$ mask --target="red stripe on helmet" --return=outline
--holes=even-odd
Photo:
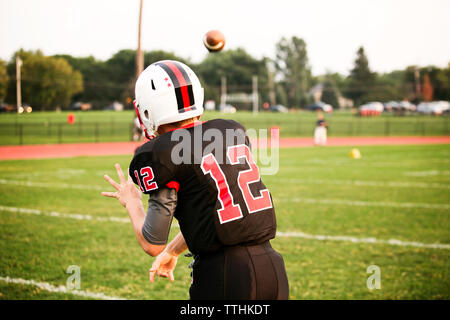
[[[184,109],[191,106],[186,80],[179,69],[173,62],[169,61],[164,61],[161,63],[163,63],[170,68],[175,75],[179,83],[179,84],[181,91],[183,102]]]

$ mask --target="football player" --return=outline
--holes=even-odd
[[[174,280],[173,272],[179,255],[188,249],[194,256],[191,286],[189,291],[191,299],[288,299],[288,281],[282,256],[272,248],[269,241],[276,236],[276,219],[271,194],[260,178],[259,170],[252,157],[251,146],[244,127],[235,121],[218,119],[204,122],[199,120],[203,112],[203,89],[198,78],[190,68],[181,62],[166,60],[151,64],[139,77],[136,84],[135,108],[146,135],[150,140],[137,149],[129,167],[127,179],[117,163],[118,183],[105,174],[105,178],[115,188],[117,192],[102,192],[104,196],[117,198],[128,211],[139,244],[150,256],[157,256],[150,270],[150,282],[154,281],[156,275]],[[167,244],[169,232],[173,217],[178,220],[180,231],[171,242]],[[141,201],[141,193],[149,194],[148,209],[146,214]]]

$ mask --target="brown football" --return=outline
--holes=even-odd
[[[211,30],[206,33],[203,38],[203,42],[206,48],[211,52],[217,52],[222,50],[225,44],[225,38],[222,32],[221,32],[217,30]]]

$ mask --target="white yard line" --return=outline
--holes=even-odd
[[[391,182],[368,180],[340,180],[318,179],[308,179],[286,178],[275,178],[279,181],[282,181],[290,183],[304,184],[333,185],[364,186],[370,187],[393,188],[405,188],[446,189],[450,189],[450,184],[421,182],[401,181],[389,181]],[[18,180],[0,179],[0,184],[30,187],[51,188],[64,188],[69,189],[92,190],[103,191],[107,189],[108,185],[103,186],[97,185],[90,185],[53,182],[40,182],[24,180]]]
[[[85,214],[63,213],[52,211],[44,211],[36,209],[32,209],[13,207],[4,206],[0,206],[0,211],[16,212],[17,213],[39,215],[63,218],[67,218],[79,220],[103,221],[107,221],[125,223],[130,223],[130,218],[112,217],[104,217],[106,216],[101,217],[93,216]]]
[[[90,190],[94,190],[103,191],[109,188],[107,185],[103,187],[95,185],[69,184],[69,183],[53,183],[40,182],[13,180],[0,179],[0,184],[11,185],[23,186],[27,187],[50,188],[62,188],[71,189]]]
[[[361,243],[384,244],[402,246],[407,246],[423,248],[444,249],[450,249],[450,244],[441,244],[437,243],[429,244],[417,242],[403,241],[395,239],[384,240],[380,239],[372,238],[361,238],[349,236],[340,236],[318,235],[314,235],[301,232],[277,232],[277,236],[282,237],[295,237],[307,239],[326,241],[341,241],[357,243]]]
[[[450,204],[419,203],[399,202],[370,201],[355,201],[351,200],[331,199],[323,199],[301,198],[277,198],[276,200],[284,202],[297,202],[309,204],[322,204],[343,205],[352,206],[375,207],[384,207],[407,208],[414,208],[431,209],[450,210]]]
[[[339,180],[317,179],[307,179],[285,178],[277,178],[277,181],[284,181],[290,183],[306,184],[333,185],[363,186],[373,187],[392,188],[423,188],[427,189],[431,188],[435,189],[450,189],[450,184],[435,183],[398,181],[393,181],[387,182],[381,181],[359,180]]]
[[[34,280],[27,280],[20,278],[11,278],[7,276],[5,277],[0,276],[0,281],[5,282],[9,284],[16,284],[34,286],[46,291],[55,293],[59,293],[70,294],[80,296],[85,298],[89,298],[107,300],[127,300],[119,297],[108,296],[102,293],[96,293],[80,290],[73,290],[61,285],[57,287],[46,282],[38,282]]]
[[[362,238],[347,236],[313,235],[301,232],[293,231],[295,232],[284,232],[278,231],[276,236],[283,237],[289,237],[310,239],[317,240],[323,240],[342,241],[358,243],[386,244],[390,245],[405,246],[409,246],[422,248],[445,249],[450,249],[450,244],[444,244],[434,243],[430,244],[411,241],[404,241],[393,239],[385,240],[373,238]],[[89,215],[65,213],[61,213],[52,211],[43,211],[35,209],[30,209],[4,206],[0,206],[0,212],[3,211],[18,213],[40,215],[62,218],[68,218],[80,220],[101,221],[105,221],[125,223],[129,223],[129,218],[109,217],[94,217]],[[176,223],[172,223],[172,227],[178,228],[180,226]]]

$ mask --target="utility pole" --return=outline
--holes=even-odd
[[[227,81],[225,76],[222,76],[221,79],[221,92],[220,105],[219,107],[222,112],[226,104],[227,86]]]
[[[272,106],[276,105],[276,98],[274,81],[275,67],[273,66],[273,62],[268,62],[267,65],[268,77],[269,95],[270,105]]]
[[[17,113],[20,113],[20,111],[22,107],[21,85],[21,72],[22,60],[17,55],[16,60],[16,87],[17,107]]]
[[[142,72],[144,67],[144,61],[143,53],[141,47],[141,34],[142,18],[143,0],[140,0],[139,18],[138,33],[138,43],[136,55],[136,80]]]

